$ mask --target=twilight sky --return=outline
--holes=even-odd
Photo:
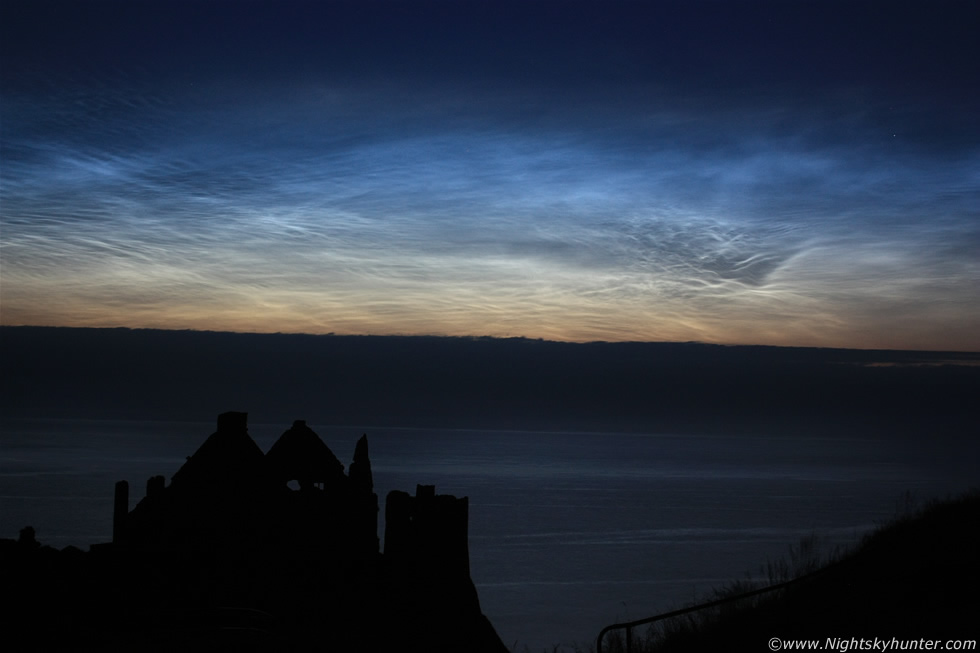
[[[528,336],[562,340],[664,340],[850,347],[980,350],[980,29],[980,4],[972,2],[699,1],[678,2],[233,2],[4,0],[0,16],[0,323],[7,325],[121,326],[271,332]]]

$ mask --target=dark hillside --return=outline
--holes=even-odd
[[[917,513],[892,522],[870,534],[856,550],[825,566],[810,577],[777,592],[657,623],[634,650],[661,653],[698,650],[765,650],[771,638],[819,640],[824,645],[828,638],[879,640],[940,640],[977,638],[977,615],[980,611],[980,597],[976,591],[980,584],[980,491],[934,504]],[[617,631],[605,640],[604,651],[620,651],[622,633]]]

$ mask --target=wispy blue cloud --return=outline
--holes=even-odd
[[[963,126],[960,109],[937,115],[937,104],[919,97],[896,109],[891,96],[852,85],[832,89],[817,101],[774,85],[746,93],[635,75],[573,86],[559,75],[550,87],[510,78],[423,76],[316,74],[316,67],[274,75],[164,75],[159,81],[121,63],[118,70],[15,78],[3,96],[2,257],[3,323],[85,324],[337,332],[488,333],[579,339],[699,339],[724,342],[978,348],[980,279],[976,254],[980,232],[980,138]]]

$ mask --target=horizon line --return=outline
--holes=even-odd
[[[522,335],[410,333],[355,333],[287,331],[236,331],[216,329],[151,327],[119,325],[115,326],[19,324],[0,324],[0,328],[46,329],[122,331],[153,331],[157,332],[271,336],[298,336],[352,338],[425,338],[455,340],[522,340],[546,343],[576,345],[605,344],[626,345],[630,344],[647,345],[688,345],[735,348],[805,349],[813,350],[868,352],[889,352],[976,355],[980,355],[980,350],[872,347],[858,347],[815,345],[791,345],[744,342],[715,342],[695,340],[563,340]]]

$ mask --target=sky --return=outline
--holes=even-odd
[[[256,332],[510,336],[576,341],[698,341],[711,343],[980,351],[980,27],[980,5],[972,2],[709,1],[331,2],[4,0],[0,19],[0,325],[135,327]]]

